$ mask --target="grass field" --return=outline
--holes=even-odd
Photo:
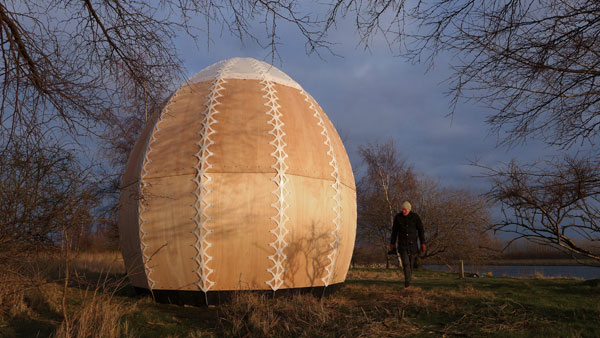
[[[123,272],[117,255],[79,257],[74,263],[78,273],[67,293],[68,326],[64,322],[61,304],[63,286],[42,277],[22,279],[4,272],[0,277],[0,291],[1,303],[0,336],[5,337],[100,337],[199,337],[222,336],[279,337],[394,337],[401,336],[434,337],[446,336],[477,337],[485,336],[506,337],[600,337],[600,280],[489,277],[459,280],[455,274],[422,270],[416,272],[412,288],[404,289],[401,273],[396,270],[358,268],[350,270],[345,285],[335,294],[318,299],[310,295],[271,298],[251,293],[236,293],[232,302],[218,306],[198,307],[157,304],[147,297],[139,299],[121,276]]]

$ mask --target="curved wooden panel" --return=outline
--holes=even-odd
[[[149,122],[142,131],[135,144],[130,155],[122,178],[119,211],[119,236],[120,246],[124,260],[125,266],[132,284],[139,287],[149,288],[141,252],[141,244],[139,234],[139,204],[142,198],[140,191],[140,182],[139,180],[146,148],[155,123],[158,118],[160,112],[153,114]]]
[[[267,133],[272,129],[268,122],[269,118],[266,113],[265,99],[262,85],[256,80],[241,80],[229,79],[224,83],[223,97],[218,98],[220,103],[215,108],[220,112],[215,117],[217,121],[212,128],[216,131],[212,136],[214,144],[211,148],[214,155],[211,160],[212,167],[208,172],[229,173],[271,173],[275,171],[270,167],[273,161],[270,155],[272,151],[269,143],[273,137]]]
[[[326,267],[330,264],[328,255],[333,251],[329,244],[335,240],[331,233],[335,227],[332,221],[335,217],[334,208],[334,201],[331,197],[334,193],[330,181],[302,176],[290,176],[290,195],[289,202],[291,206],[288,212],[292,229],[287,237],[288,246],[286,250],[287,260],[285,266],[287,270],[284,275],[284,288],[291,288],[319,286],[324,286],[323,278],[327,275]]]
[[[147,234],[144,238],[146,246],[146,253],[149,257],[147,264],[152,271],[151,279],[156,282],[153,288],[162,289],[197,290],[196,284],[198,277],[194,271],[197,267],[193,260],[196,253],[194,247],[195,239],[192,234],[196,226],[193,220],[195,213],[194,206],[196,199],[194,193],[196,186],[193,181],[194,175],[182,175],[147,179],[146,196],[147,205],[144,215],[146,221],[144,229]]]
[[[208,197],[208,201],[212,206],[208,212],[213,219],[209,224],[209,228],[213,231],[207,240],[214,245],[209,249],[209,253],[213,258],[209,266],[215,271],[211,276],[215,284],[213,290],[243,290],[248,289],[263,290],[270,289],[265,282],[271,278],[271,274],[266,271],[272,265],[268,257],[272,253],[269,243],[273,241],[273,235],[268,231],[275,226],[270,218],[274,213],[270,205],[275,202],[276,198],[271,192],[274,188],[275,184],[270,181],[272,174],[264,173],[214,173],[213,178],[212,192]]]
[[[137,184],[131,184],[121,189],[121,193],[119,211],[119,244],[125,264],[125,267],[132,284],[139,287],[148,288],[143,261],[141,257],[138,221],[138,208],[139,192]]]
[[[169,102],[163,114],[159,129],[154,133],[155,140],[152,145],[152,152],[148,154],[151,161],[146,166],[146,179],[171,176],[196,174],[195,166],[198,160],[194,157],[198,147],[199,135],[203,113],[210,84],[200,83],[192,86],[186,86],[179,89]]]
[[[275,85],[280,105],[281,118],[284,124],[283,128],[286,134],[285,140],[287,144],[286,151],[288,155],[288,174],[331,180],[333,180],[331,173],[332,169],[329,163],[331,159],[327,156],[328,148],[325,144],[323,135],[312,110],[308,110],[308,102],[305,101],[305,97],[301,95],[299,90],[281,85]]]
[[[349,268],[353,252],[355,242],[357,217],[356,196],[356,191],[344,185],[342,185],[342,218],[343,222],[341,228],[342,227],[339,252],[332,283],[340,283],[344,281]]]
[[[340,173],[340,177],[341,183],[354,190],[356,190],[354,177],[352,169],[346,150],[342,141],[334,126],[330,120],[320,106],[315,101],[317,108],[322,115],[327,129],[329,132],[335,151],[338,161]]]

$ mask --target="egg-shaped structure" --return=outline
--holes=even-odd
[[[349,267],[356,233],[356,200],[354,179],[346,151],[333,125],[314,99],[286,74],[269,64],[249,58],[232,58],[213,64],[196,74],[175,92],[162,109],[151,118],[134,146],[123,176],[119,219],[120,243],[128,275],[133,286],[150,290],[211,291],[256,290],[272,290],[327,286],[343,282]]]

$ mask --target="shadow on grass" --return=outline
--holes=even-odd
[[[0,337],[47,337],[53,334],[61,321],[42,320],[30,318],[26,316],[18,316],[10,319],[7,323],[7,327],[0,330]]]
[[[347,285],[352,285],[373,286],[396,287],[402,284],[403,286],[404,282],[403,280],[393,281],[391,280],[387,281],[372,279],[350,279],[345,281],[346,286]]]
[[[143,301],[136,306],[136,310],[128,314],[123,317],[130,322],[131,327],[135,327],[135,333],[142,337],[148,337],[187,336],[194,332],[210,332],[214,330],[215,324],[218,320],[218,308],[182,306],[177,305],[154,303],[151,299]]]

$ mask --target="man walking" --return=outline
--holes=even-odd
[[[420,247],[424,253],[426,249],[423,226],[420,217],[415,213],[411,211],[411,204],[406,200],[401,207],[401,212],[394,217],[392,233],[390,247],[390,251],[394,251],[397,245],[399,254],[402,262],[405,279],[405,287],[409,287],[412,277],[412,270],[415,258],[418,254],[419,247],[417,241],[417,237],[421,244]]]

